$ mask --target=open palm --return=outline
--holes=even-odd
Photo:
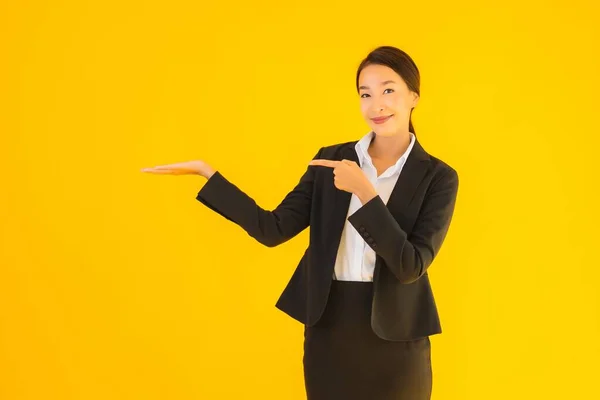
[[[209,172],[211,168],[204,161],[198,160],[190,161],[145,168],[140,171],[155,174],[182,175],[205,175]]]

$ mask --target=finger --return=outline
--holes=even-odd
[[[173,163],[175,164],[171,164],[156,166],[152,168],[156,169],[172,169],[183,168],[188,164],[184,163]]]
[[[166,169],[146,169],[142,171],[145,172],[155,174],[177,174],[177,172],[176,170]]]
[[[154,168],[148,168],[144,169],[144,171],[145,172],[156,174],[167,174],[180,175],[189,174],[190,172],[183,169],[175,168],[169,168],[171,169],[163,168],[158,169]]]
[[[165,170],[169,170],[172,168],[160,167],[149,167],[147,168],[143,168],[142,171],[145,172],[152,172]]]
[[[333,167],[333,168],[337,167],[340,163],[340,161],[321,159],[315,159],[310,162],[309,165],[316,166],[320,166]]]

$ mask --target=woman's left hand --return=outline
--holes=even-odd
[[[334,180],[334,184],[337,188],[354,194],[360,199],[363,204],[377,196],[377,192],[360,167],[356,162],[350,160],[344,159],[340,161],[335,160],[315,159],[308,164],[312,166],[323,166],[333,168]]]

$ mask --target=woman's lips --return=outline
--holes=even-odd
[[[377,124],[381,124],[384,123],[392,117],[394,115],[389,115],[391,116],[383,117],[371,118],[372,121]]]

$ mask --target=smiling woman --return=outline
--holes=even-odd
[[[310,242],[295,271],[275,306],[305,325],[303,365],[307,397],[311,400],[394,399],[428,400],[432,390],[432,376],[430,335],[441,333],[441,327],[428,276],[428,270],[444,242],[454,211],[458,186],[458,174],[451,166],[426,152],[416,137],[411,115],[419,100],[419,72],[413,60],[402,50],[387,45],[371,51],[359,66],[356,77],[361,112],[371,130],[359,140],[321,147],[297,184],[274,210],[263,209],[247,194],[206,163],[199,160],[142,169],[155,174],[198,174],[208,179],[197,195],[197,200],[242,228],[252,237],[266,246],[273,247],[286,242],[310,226]]]
[[[371,126],[378,135],[393,135],[400,129],[404,128],[408,120],[408,130],[415,134],[411,118],[412,112],[418,102],[420,94],[420,73],[415,63],[404,51],[388,46],[383,46],[370,54],[359,66],[356,78],[356,84],[361,100],[361,110],[367,122],[371,122],[380,125],[386,122],[391,122],[384,127]],[[395,121],[390,120],[395,116]]]

